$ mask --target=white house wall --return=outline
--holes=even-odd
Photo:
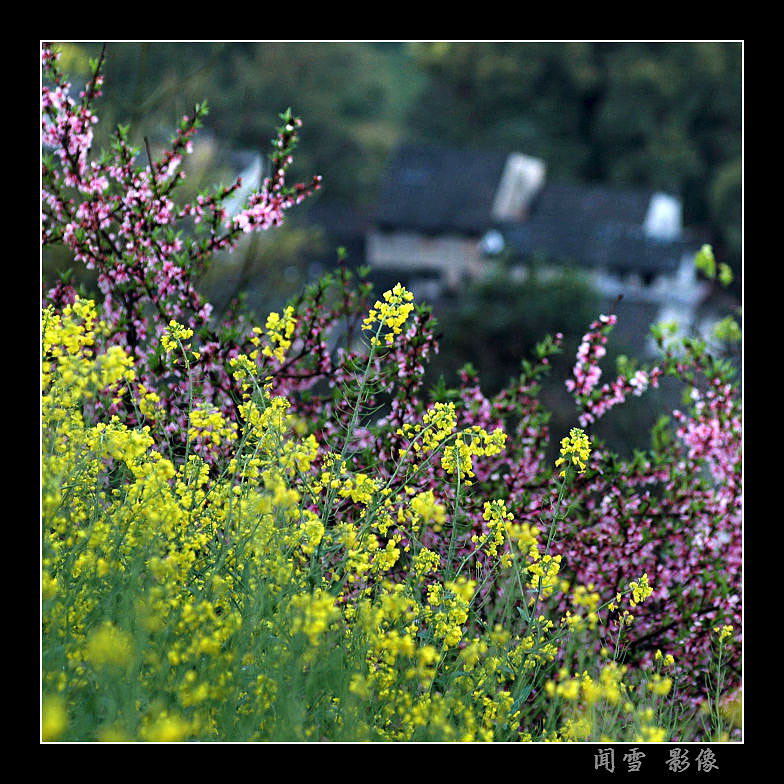
[[[436,237],[429,237],[414,233],[398,232],[391,233],[369,232],[366,238],[367,263],[378,269],[397,270],[408,273],[427,272],[438,272],[446,285],[450,287],[458,286],[465,277],[474,277],[482,267],[482,261],[477,240],[456,235],[444,235]]]

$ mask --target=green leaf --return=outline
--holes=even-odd
[[[713,251],[712,246],[708,244],[704,244],[696,255],[694,263],[697,269],[711,279],[715,279],[716,275],[716,263]]]
[[[429,397],[434,402],[446,402],[450,400],[453,400],[459,397],[459,392],[447,386],[444,376],[441,374],[436,382],[429,391]]]
[[[637,360],[622,354],[616,358],[616,368],[618,375],[620,375],[628,378],[634,375],[638,368],[639,364]]]
[[[651,430],[651,440],[654,451],[663,451],[672,442],[672,434],[669,427],[670,417],[666,415],[661,415]]]
[[[742,334],[741,329],[737,321],[731,316],[727,316],[715,325],[712,332],[714,338],[723,342],[734,343],[740,342],[742,338]]]

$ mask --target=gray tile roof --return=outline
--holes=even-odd
[[[646,188],[615,187],[611,186],[548,182],[543,187],[531,207],[531,212],[538,216],[562,219],[569,216],[593,223],[608,221],[641,226],[645,219],[654,190]]]
[[[506,245],[512,252],[522,256],[539,255],[551,260],[592,268],[606,268],[638,273],[674,272],[677,268],[682,255],[688,248],[686,241],[662,242],[646,237],[641,227],[615,221],[593,222],[582,215],[566,214],[534,215],[525,223],[507,227],[502,231]]]
[[[639,273],[670,272],[675,270],[686,247],[685,242],[661,242],[646,237],[642,229],[654,189],[547,182],[532,202],[527,219],[522,223],[496,225],[491,215],[492,204],[507,158],[507,152],[459,149],[431,146],[404,145],[398,149],[390,162],[379,192],[374,222],[381,230],[413,231],[426,234],[460,233],[479,237],[493,227],[502,231],[507,247],[522,255],[538,254],[554,260],[590,267],[606,267]]]
[[[454,232],[480,236],[491,226],[491,210],[494,197],[508,154],[500,152],[406,145],[399,148],[390,163],[379,192],[375,222],[381,229],[390,228],[436,234]]]

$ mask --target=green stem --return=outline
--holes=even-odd
[[[453,558],[456,547],[457,533],[457,521],[459,509],[461,485],[461,475],[459,461],[459,457],[457,457],[455,462],[456,472],[456,481],[455,500],[453,510],[452,528],[447,559],[447,570],[451,580],[458,575],[453,572]]]
[[[565,493],[567,476],[563,476],[558,495],[551,520],[545,549],[544,556],[549,555],[551,544],[554,538],[556,527],[560,512],[560,507]],[[540,602],[543,578],[540,574],[538,581],[533,603],[529,617],[536,624],[536,611]]]

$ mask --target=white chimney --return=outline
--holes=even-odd
[[[682,230],[682,210],[680,200],[670,195],[659,192],[654,194],[651,198],[644,223],[644,231],[648,237],[662,241],[671,241],[679,238]]]
[[[533,198],[544,184],[546,167],[542,160],[518,153],[512,153],[507,158],[502,176],[494,198],[492,209],[492,216],[495,221],[522,221],[526,216],[528,208]]]

